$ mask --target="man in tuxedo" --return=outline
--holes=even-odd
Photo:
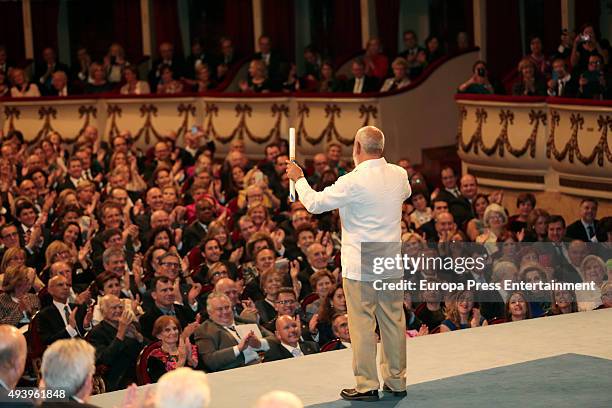
[[[600,226],[599,221],[595,218],[597,217],[598,203],[594,198],[583,198],[580,204],[580,219],[571,224],[567,227],[566,234],[567,237],[580,240],[587,242],[605,242],[607,239],[607,235]]]
[[[16,327],[9,325],[2,324],[0,327],[0,406],[13,406],[18,407],[33,406],[33,403],[25,401],[18,403],[16,399],[8,397],[8,392],[14,389],[22,376],[25,367],[27,351],[27,346],[25,337]]]
[[[35,75],[36,81],[42,92],[51,90],[52,74],[56,72],[61,71],[65,73],[69,72],[69,66],[57,61],[55,50],[52,48],[48,47],[43,50],[42,57],[43,61],[36,64]]]
[[[159,58],[153,62],[152,68],[148,75],[148,81],[152,90],[156,89],[161,76],[160,67],[163,65],[169,65],[172,69],[174,79],[179,79],[185,75],[184,61],[175,55],[173,43],[164,42],[159,45]]]
[[[198,246],[206,235],[208,231],[208,225],[214,218],[214,211],[213,204],[210,200],[202,199],[196,202],[196,218],[185,230],[183,236],[183,242],[185,250],[188,251]]]
[[[459,229],[463,229],[465,224],[470,220],[475,217],[472,204],[478,192],[477,178],[470,174],[465,174],[460,181],[460,189],[461,195],[458,197],[449,201],[449,210],[453,215],[456,223]]]
[[[264,62],[268,72],[268,77],[274,82],[282,81],[282,73],[281,71],[282,59],[279,53],[273,50],[270,37],[266,35],[263,35],[258,39],[259,51],[255,54],[254,59],[258,59]]]
[[[299,317],[294,317],[290,315],[281,315],[276,320],[276,332],[275,330],[276,339],[269,341],[270,349],[264,354],[264,362],[273,361],[297,357],[301,357],[305,355],[317,353],[319,350],[318,344],[314,342],[301,340],[301,323]]]
[[[74,89],[73,91],[72,86],[69,85],[67,73],[63,71],[57,71],[52,74],[51,84],[50,88],[45,90],[45,96],[72,96],[74,93]]]
[[[260,363],[258,352],[270,350],[269,341],[273,338],[272,333],[261,326],[257,326],[264,337],[259,339],[253,331],[242,337],[237,332],[236,325],[242,324],[241,320],[235,319],[232,305],[230,300],[226,295],[219,293],[212,293],[207,300],[207,310],[209,318],[196,329],[194,336],[201,358],[207,371],[211,372],[224,370],[254,364]]]
[[[436,197],[441,199],[447,202],[447,203],[460,197],[461,193],[458,187],[457,182],[457,178],[454,170],[449,166],[447,166],[441,169],[441,179],[443,186]]]
[[[559,215],[550,215],[547,232],[547,242],[541,244],[537,246],[545,245],[544,252],[548,252],[552,255],[551,265],[554,269],[554,278],[559,281],[566,282],[582,282],[582,279],[577,271],[571,265],[568,250],[566,244],[571,241],[566,236],[566,226],[564,218]]]
[[[80,181],[83,179],[83,173],[82,164],[79,158],[73,155],[68,162],[68,171],[63,183],[58,186],[57,190],[61,192],[62,191],[68,189],[76,190]]]
[[[196,299],[200,291],[190,290],[188,297],[188,301],[189,305],[185,306],[180,304],[174,304],[178,300],[174,286],[174,281],[165,276],[160,276],[154,278],[151,284],[152,291],[151,293],[154,303],[140,318],[140,324],[142,328],[142,334],[149,339],[154,339],[152,332],[153,326],[158,317],[163,315],[174,316],[179,320],[181,327],[185,327],[195,320],[198,307]]]
[[[351,342],[349,329],[348,322],[348,315],[339,313],[332,316],[332,330],[334,334],[337,338],[339,340],[335,348],[337,350],[351,348]]]
[[[553,71],[552,78],[547,83],[548,88],[547,93],[549,96],[568,97],[576,97],[578,83],[577,78],[569,73],[567,69],[567,64],[565,58],[558,57],[553,60],[552,65]]]
[[[352,61],[351,70],[354,77],[346,82],[345,91],[355,94],[359,94],[378,91],[378,81],[374,77],[366,76],[365,71],[365,62],[361,59],[356,59]]]
[[[87,330],[91,329],[91,322],[93,315],[93,308],[85,305],[78,306],[69,304],[68,299],[70,295],[70,287],[67,280],[64,276],[58,275],[49,280],[48,287],[48,291],[53,299],[53,304],[46,307],[41,310],[38,315],[39,328],[39,334],[44,345],[49,345],[60,339],[67,339],[84,336]]]
[[[40,407],[47,408],[74,407],[91,408],[97,407],[87,403],[93,388],[93,378],[95,371],[95,350],[93,346],[84,340],[78,339],[56,341],[43,354],[41,370],[42,376],[40,384],[41,389],[63,391],[66,395],[67,401],[56,402],[52,401],[44,401]]]

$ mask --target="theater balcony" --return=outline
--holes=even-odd
[[[589,196],[608,199],[612,199],[612,150],[609,143],[609,133],[612,129],[612,102],[573,99],[469,95],[456,95],[459,116],[457,135],[457,149],[463,164],[463,171],[476,175],[481,185],[498,186],[516,189],[549,192],[559,192],[572,195]]]

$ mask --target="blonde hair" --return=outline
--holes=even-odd
[[[30,274],[31,268],[24,265],[15,265],[7,268],[4,274],[2,285],[2,290],[6,293],[10,293],[14,291],[15,287],[20,284],[28,282],[33,285],[34,276]]]
[[[502,218],[502,222],[504,225],[507,224],[508,218],[505,211],[504,207],[500,205],[495,203],[491,203],[486,207],[483,218],[483,222],[486,227],[489,227],[489,219],[493,213],[499,213]]]
[[[67,244],[62,241],[57,240],[50,243],[45,252],[46,267],[50,267],[55,262],[56,262],[55,258],[59,253],[67,251],[72,255],[71,248]]]

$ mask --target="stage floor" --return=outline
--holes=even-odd
[[[408,339],[407,344],[408,374],[407,379],[409,396],[405,399],[378,403],[377,407],[392,406],[396,407],[433,406],[423,399],[420,404],[410,398],[422,398],[438,384],[448,390],[455,386],[465,386],[465,379],[477,380],[485,395],[490,395],[497,408],[516,404],[512,402],[504,403],[503,392],[496,396],[496,389],[507,376],[527,376],[527,382],[542,382],[543,388],[548,388],[543,373],[556,370],[565,370],[569,367],[586,370],[597,370],[596,375],[609,384],[612,373],[612,309],[523,321]],[[299,396],[306,406],[331,407],[363,406],[367,404],[339,401],[339,390],[354,387],[351,350],[341,350],[291,360],[279,361],[222,372],[209,375],[212,393],[212,407],[249,407],[263,393],[276,389],[288,390]],[[571,402],[576,395],[576,391],[566,387],[556,387],[555,394],[561,396],[554,406],[574,406],[587,407],[612,406],[612,395],[608,386],[601,390],[610,396],[606,405],[600,405],[601,395],[593,395],[591,402],[583,396],[579,405]],[[453,393],[443,404],[449,407],[462,406],[479,407],[478,401],[492,403],[488,401],[473,399],[472,388],[462,389],[469,394],[462,402],[462,393]],[[90,403],[106,408],[120,405],[124,390],[92,397]],[[537,405],[538,395],[530,389],[534,404],[521,404],[521,406],[551,406],[552,401],[540,401]],[[481,371],[526,362],[533,362],[519,367],[517,373],[504,369]],[[454,383],[424,383],[458,376],[464,377]],[[523,392],[523,386],[517,383],[516,388],[506,383],[508,394]],[[462,375],[479,372],[479,378]],[[561,356],[551,360],[546,357]],[[584,356],[600,357],[593,359]],[[422,385],[410,388],[417,383]]]

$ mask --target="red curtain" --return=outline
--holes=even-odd
[[[381,40],[385,54],[393,58],[398,52],[399,10],[400,12],[400,0],[376,0],[376,18],[378,31],[378,35]]]
[[[488,0],[486,6],[487,45],[486,46],[488,67],[490,72],[496,77],[502,79],[504,75],[517,66],[522,54],[519,12],[519,7],[518,2],[512,1],[508,1]]]
[[[361,37],[360,0],[334,0],[332,6],[332,14],[330,32],[331,37],[330,46],[331,55],[333,55],[336,66],[364,48],[365,44],[362,44]]]
[[[13,63],[22,64],[25,59],[23,28],[22,7],[21,2],[0,2],[0,15],[3,16],[0,26],[0,44],[5,46],[9,62]]]
[[[153,0],[152,4],[153,24],[156,42],[155,46],[155,55],[157,55],[158,46],[163,42],[170,42],[174,45],[175,55],[183,56],[185,49],[188,54],[190,51],[190,44],[182,45],[177,8],[177,0]]]
[[[59,4],[59,0],[33,0],[31,3],[32,27],[33,32],[34,54],[34,59],[40,59],[43,49],[47,47],[53,47],[57,52],[58,40],[58,26]],[[61,61],[65,63],[69,63],[69,61]]]
[[[279,52],[283,57],[289,61],[295,61],[295,15],[294,0],[262,0],[263,29],[263,33],[269,36],[271,40],[273,49]]]
[[[544,0],[544,12],[546,17],[543,19],[542,36],[543,48],[546,55],[550,55],[555,52],[560,43],[561,28],[569,28],[567,27],[561,27],[561,6],[559,0]]]
[[[575,31],[579,30],[580,26],[586,23],[590,23],[597,29],[599,29],[600,16],[601,12],[600,7],[600,0],[581,0],[574,2],[575,6]]]
[[[128,59],[133,62],[137,62],[143,55],[142,48],[141,13],[139,1],[127,0],[113,0],[113,37],[115,41],[123,45]]]
[[[239,55],[251,55],[254,51],[254,46],[252,0],[233,0],[225,2],[225,29],[226,35],[232,39],[235,50]]]

